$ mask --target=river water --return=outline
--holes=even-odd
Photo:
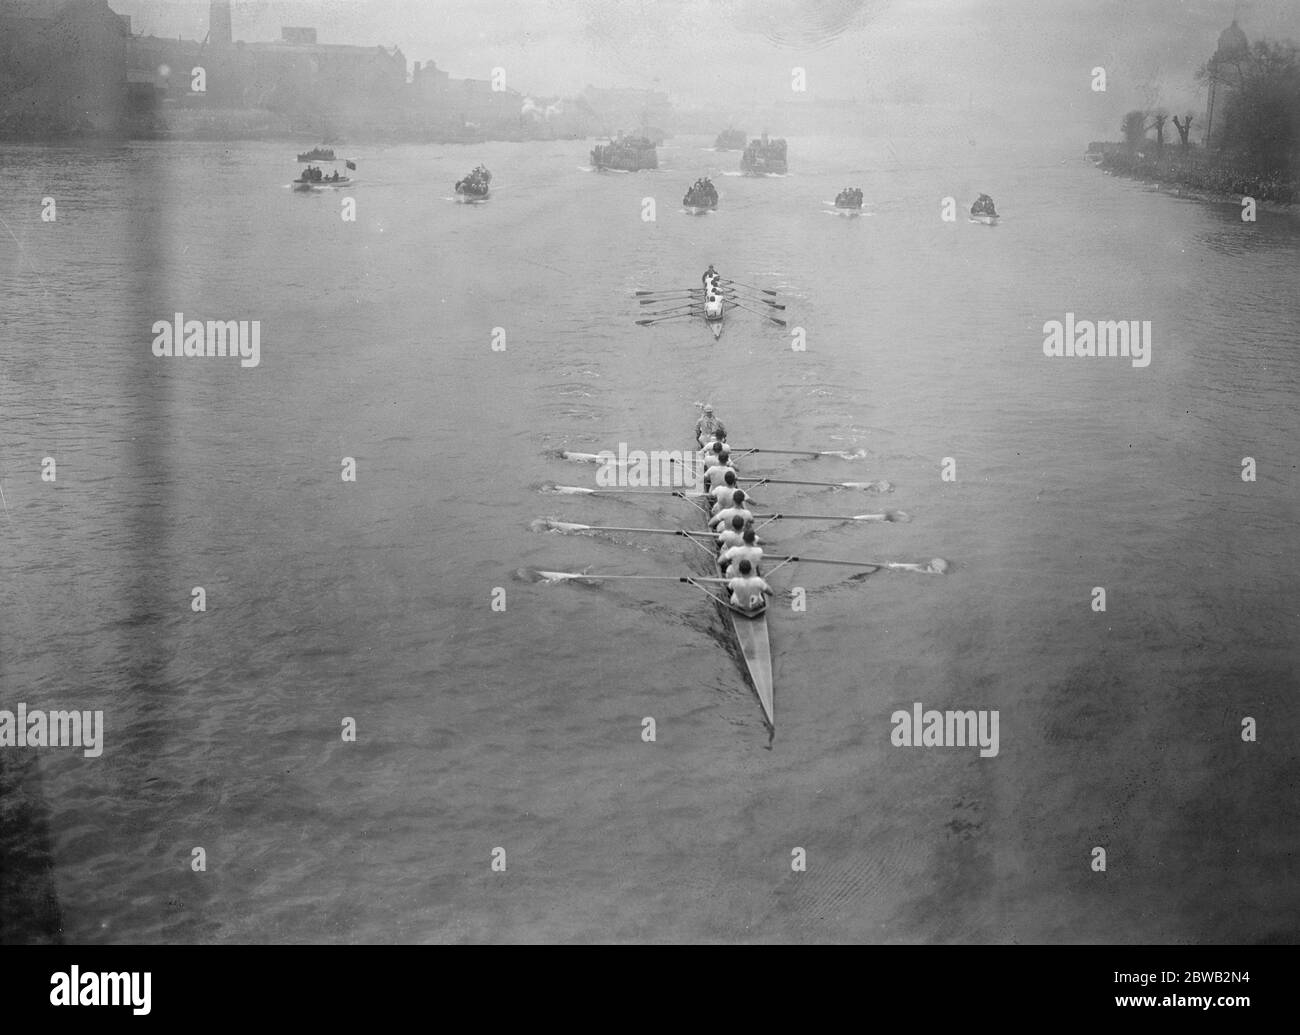
[[[291,146],[143,143],[106,151],[21,147],[0,152],[0,413],[0,649],[0,707],[102,709],[103,755],[68,748],[0,749],[5,939],[89,942],[875,941],[1257,941],[1295,938],[1297,351],[1300,222],[1269,211],[1244,224],[1236,206],[1183,200],[1103,175],[1071,153],[980,152],[959,141],[791,139],[791,175],[754,181],[696,137],[669,140],[656,173],[593,175],[583,141],[367,150],[352,190],[291,194]],[[788,565],[772,583],[807,590],[806,612],[779,596],[771,615],[777,725],[771,737],[718,612],[693,588],[670,582],[540,585],[527,568],[673,576],[700,570],[690,545],[669,536],[541,534],[535,518],[663,528],[699,520],[679,499],[556,496],[550,484],[594,485],[594,468],[558,459],[560,449],[683,448],[701,401],[713,401],[737,444],[859,453],[859,459],[767,457],[746,469],[818,481],[888,479],[892,494],[769,486],[759,498],[779,510],[839,514],[902,508],[911,523],[778,522],[769,529],[778,548],[820,557],[950,561],[947,577]],[[635,289],[691,286],[709,261],[733,279],[778,290],[789,328],[733,312],[718,343],[695,321],[636,327]],[[260,321],[260,363],[152,355],[153,322],[184,318]],[[999,750],[892,745],[892,714],[915,706],[998,712]],[[1044,322],[1082,319],[1151,321],[1152,359],[1045,357]],[[1004,213],[996,228],[939,218],[946,194],[963,208],[983,189]],[[488,205],[454,205],[449,184],[480,161],[495,173]],[[719,211],[693,219],[677,207],[687,183],[708,171],[721,189]],[[839,219],[822,203],[848,184],[866,191],[866,215]]]

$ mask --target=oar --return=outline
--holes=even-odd
[[[832,456],[844,459],[860,459],[863,454],[859,453],[850,453],[840,450],[827,450],[823,451],[803,450],[777,449],[755,447],[729,446],[730,453],[742,452],[747,454],[766,453],[789,455],[799,455],[815,457],[820,456]]]
[[[703,291],[691,290],[677,296],[660,296],[639,299],[637,304],[644,306],[683,302],[693,302],[699,305],[705,293]],[[725,291],[719,293],[723,299],[732,302],[739,300],[760,303],[779,310],[784,310],[787,306],[760,298],[747,296],[740,296],[733,292]]]
[[[692,497],[703,497],[703,492],[690,493],[681,488],[672,489],[666,488],[639,488],[635,487],[621,488],[606,488],[594,489],[582,487],[561,485],[552,485],[543,487],[560,494],[584,495],[607,494],[652,495],[675,495],[683,498]]]
[[[689,317],[693,318],[699,315],[695,310],[681,313],[649,319],[639,320],[635,321],[636,325],[641,326],[650,326],[660,322]]]
[[[771,302],[766,299],[749,296],[742,296],[733,292],[723,291],[721,294],[726,301],[732,304],[739,305],[741,301],[755,303],[760,303],[775,309],[783,311],[786,309],[786,305]]]
[[[679,529],[671,529],[643,527],[609,526],[597,526],[549,519],[542,519],[544,524],[557,531],[566,532],[589,531],[658,534],[692,537],[696,536],[712,540],[716,537],[710,532]]]
[[[892,491],[892,484],[886,481],[858,482],[840,482],[793,480],[765,478],[738,478],[738,481],[752,482],[761,484],[813,486],[858,489],[865,491],[876,491],[885,492]]]
[[[643,315],[647,317],[653,317],[666,315],[698,309],[702,303],[689,303],[681,305],[672,306],[665,309],[646,312]]]
[[[783,304],[779,304],[768,299],[758,296],[742,296],[733,290],[724,288],[720,293],[728,300],[734,302],[741,300],[751,302],[760,303],[779,310],[785,310],[787,307]],[[692,291],[693,294],[702,295],[704,291]]]
[[[763,556],[790,562],[823,564],[909,571],[927,574],[945,574],[949,563],[941,558],[935,558],[926,564],[901,562],[856,561],[814,558],[793,555],[789,556],[769,554]]]
[[[728,284],[737,286],[760,292],[760,293],[774,297],[778,295],[777,291],[770,289],[763,289],[753,285],[746,284],[725,278],[720,281],[724,284]]]
[[[609,574],[594,574],[553,571],[549,571],[537,569],[536,574],[549,581],[574,580],[580,579],[597,581],[618,580],[688,582],[687,577],[677,576],[652,576]]]
[[[731,304],[740,309],[759,315],[776,324],[783,327],[787,326],[787,321],[768,315],[761,311],[745,306],[733,301]]]
[[[753,514],[754,519],[776,520],[780,519],[842,521],[877,521],[903,523],[910,521],[910,515],[902,511],[885,511],[887,512],[855,515],[830,515],[781,513],[769,514]]]
[[[568,572],[533,569],[536,575],[548,581],[580,580],[601,581],[620,580],[643,581],[662,581],[692,584],[704,582],[725,583],[726,579],[697,576],[665,576],[606,574],[591,574],[580,572]]]

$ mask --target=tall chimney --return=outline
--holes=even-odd
[[[232,44],[231,4],[229,0],[213,0],[210,4],[209,35],[209,44]]]

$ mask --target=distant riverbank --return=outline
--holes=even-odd
[[[88,120],[15,118],[0,123],[0,140],[27,143],[71,144],[137,140],[172,141],[255,141],[280,140],[301,142],[319,140],[320,126],[307,127],[288,115],[263,109],[254,109],[168,106],[156,112],[137,114],[112,131],[92,125]],[[586,139],[573,136],[547,136],[526,132],[516,126],[466,126],[446,121],[435,122],[398,111],[381,120],[337,119],[330,123],[331,135],[355,144],[471,144],[492,141],[519,142],[550,139]]]
[[[1133,151],[1119,144],[1092,144],[1089,151],[1101,168],[1113,174],[1154,182],[1174,190],[1180,194],[1215,199],[1238,199],[1243,196],[1284,206],[1293,206],[1300,197],[1300,183],[1293,179],[1257,172],[1232,163],[1199,147],[1185,148],[1170,145],[1161,150]]]

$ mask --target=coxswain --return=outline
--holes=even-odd
[[[718,562],[726,577],[731,577],[741,561],[745,561],[750,564],[755,574],[761,574],[762,548],[757,545],[757,535],[750,527],[743,532],[741,544],[724,549],[719,555]]]
[[[702,283],[707,288],[710,278],[717,278],[719,275],[712,264],[710,264],[702,276]]]
[[[746,495],[743,490],[738,489],[733,492],[731,504],[718,512],[710,519],[709,524],[710,529],[715,531],[721,526],[732,524],[733,520],[738,516],[744,520],[746,524],[752,521],[753,515],[744,505]]]
[[[714,411],[712,405],[705,405],[702,414],[696,425],[696,440],[703,448],[706,438],[712,436],[719,438],[725,438],[725,428],[721,421],[714,416]]]
[[[731,592],[731,604],[749,613],[759,613],[766,608],[766,597],[772,593],[770,586],[756,573],[748,560],[741,560],[737,566],[737,575],[729,579],[726,585]]]

